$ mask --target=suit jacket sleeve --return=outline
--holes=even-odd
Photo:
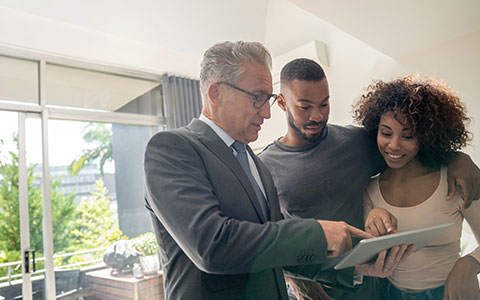
[[[182,134],[167,131],[158,133],[148,143],[145,156],[146,200],[156,216],[181,249],[198,268],[206,273],[226,274],[249,273],[275,267],[322,263],[326,259],[327,245],[321,226],[314,219],[290,220],[283,220],[261,224],[252,220],[233,217],[222,209],[228,205],[237,205],[238,209],[243,209],[249,204],[234,181],[227,180],[233,174],[217,173],[208,167],[215,158],[215,153],[210,153],[201,147],[201,143]],[[224,177],[225,183],[232,185],[229,195],[217,193],[212,179],[214,175],[216,179]]]

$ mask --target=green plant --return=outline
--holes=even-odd
[[[69,231],[72,243],[64,252],[73,252],[81,250],[90,249],[109,246],[116,241],[126,238],[120,230],[118,224],[118,219],[115,211],[110,208],[110,201],[107,188],[104,186],[103,179],[100,178],[95,181],[95,191],[92,192],[92,198],[83,198],[77,205],[73,223]],[[63,265],[89,261],[96,259],[101,259],[103,256],[103,251],[98,251],[92,253],[77,255],[66,258],[58,258],[55,265]]]
[[[120,239],[124,239],[123,233],[119,230],[118,219],[115,211],[110,208],[110,201],[107,188],[104,185],[103,178],[98,178],[95,183],[95,191],[92,192],[93,199],[83,199],[79,202],[76,210],[76,214],[74,218],[74,223],[70,231],[71,236],[74,241],[68,251],[74,251],[92,248],[107,246]]]
[[[0,149],[0,182],[0,262],[10,262],[20,260],[20,225],[18,171],[19,157],[13,150],[2,154]],[[59,191],[61,184],[61,178],[51,180],[51,196],[52,206],[56,209],[52,210],[53,236],[54,247],[57,252],[63,251],[74,242],[70,234],[70,229],[73,223],[76,206],[74,203],[74,194],[65,195]],[[37,258],[43,257],[43,231],[42,227],[43,215],[43,201],[42,190],[33,183],[39,178],[34,173],[36,165],[32,164],[27,169],[28,201],[28,207],[30,238],[30,248],[36,250],[36,254]],[[7,271],[3,267],[0,271],[0,277],[6,275]],[[18,138],[16,134],[13,137],[13,142],[16,143],[18,149]],[[13,274],[21,273],[21,269],[16,269]],[[0,139],[0,145],[4,144]]]
[[[150,232],[146,233],[132,239],[131,240],[131,244],[133,248],[139,252],[144,256],[153,255],[158,253],[159,249],[154,234]]]
[[[111,209],[108,191],[100,177],[95,183],[95,189],[90,199],[82,199],[79,204],[74,202],[75,192],[66,195],[61,192],[61,178],[51,179],[51,188],[53,240],[55,253],[59,254],[94,248],[107,246],[118,240],[126,238],[120,230],[118,224],[118,217],[116,211]],[[18,170],[19,157],[15,151],[8,151],[0,147],[0,263],[4,263],[21,260],[20,249],[20,232]],[[30,239],[30,248],[36,250],[36,258],[43,258],[43,231],[42,227],[43,215],[43,202],[42,189],[34,183],[40,178],[34,173],[36,165],[32,164],[27,169],[28,201]],[[55,266],[100,259],[104,253],[96,252],[83,255],[55,258]],[[100,159],[102,165],[111,154],[108,150],[109,134],[105,131],[100,131],[98,140],[107,145],[106,150],[95,152],[104,155],[105,159]],[[0,277],[7,275],[7,268],[0,268]],[[43,262],[37,262],[37,268],[41,269],[44,267]],[[12,271],[12,275],[21,273],[21,268]],[[18,138],[15,133],[12,140],[18,145]],[[87,135],[88,141],[95,139]],[[0,138],[0,146],[4,144]]]
[[[98,161],[102,177],[104,174],[104,167],[105,163],[113,160],[112,135],[111,126],[101,123],[89,123],[84,129],[83,141],[97,146],[89,149],[84,149],[81,156],[69,165],[69,170],[73,175],[77,175],[86,164],[93,163]]]

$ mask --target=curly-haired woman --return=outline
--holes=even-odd
[[[377,236],[394,232],[397,225],[397,231],[404,231],[451,222],[455,224],[441,236],[424,248],[413,254],[403,263],[398,266],[384,283],[383,291],[385,299],[406,299],[410,296],[414,296],[418,299],[480,299],[477,275],[480,271],[480,246],[468,255],[460,257],[460,242],[463,219],[468,222],[477,240],[480,241],[480,204],[477,200],[468,208],[464,208],[460,194],[450,201],[445,201],[448,188],[445,166],[455,151],[465,146],[470,139],[470,134],[464,125],[470,120],[466,115],[464,107],[455,93],[441,81],[429,77],[410,76],[389,82],[378,82],[370,86],[367,93],[354,105],[354,117],[377,141],[378,149],[388,165],[386,170],[372,179],[365,193],[365,215],[369,214],[365,226],[366,230]]]

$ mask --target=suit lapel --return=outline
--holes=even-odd
[[[198,119],[194,119],[187,127],[191,132],[195,133],[200,141],[220,160],[230,169],[240,182],[246,191],[253,206],[254,206],[257,216],[264,222],[266,221],[254,190],[250,182],[243,169],[231,150],[215,132],[206,124]]]
[[[248,145],[247,144],[247,149],[254,161],[260,176],[260,178],[263,184],[269,209],[270,221],[274,221],[282,219],[281,215],[278,213],[280,210],[278,203],[278,201],[273,200],[278,198],[277,193],[272,179],[268,172],[269,172],[264,166]]]

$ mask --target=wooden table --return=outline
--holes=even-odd
[[[123,276],[114,276],[110,275],[111,269],[103,269],[86,273],[86,290],[86,299],[91,300],[164,300],[162,272],[152,275],[146,275],[140,279],[134,278],[133,275]]]

